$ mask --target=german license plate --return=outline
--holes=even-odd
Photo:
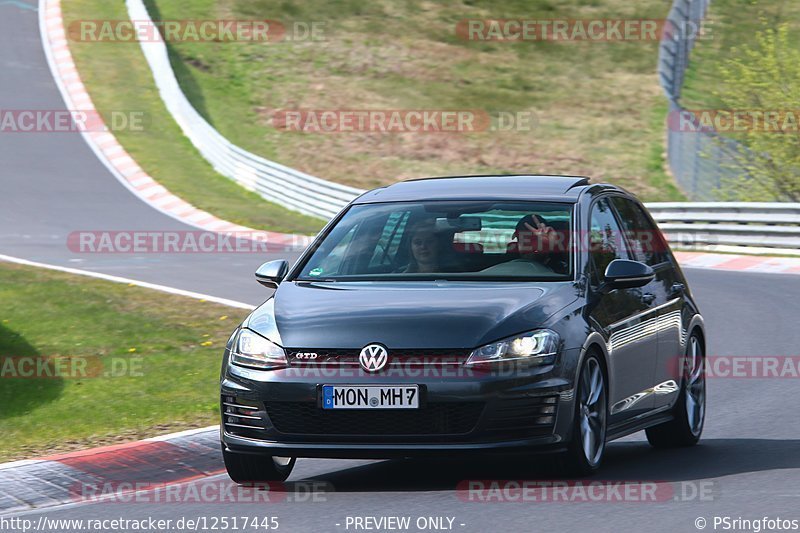
[[[367,386],[355,385],[322,385],[322,409],[419,409],[419,385],[383,386],[371,385]]]

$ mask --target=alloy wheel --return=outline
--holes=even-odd
[[[693,435],[698,435],[702,429],[704,421],[706,388],[703,355],[702,348],[698,338],[692,335],[690,342],[686,364],[685,389],[685,403],[689,428]]]
[[[579,400],[580,436],[584,455],[588,463],[593,466],[599,463],[605,447],[607,410],[606,405],[606,393],[603,373],[598,362],[595,358],[589,358],[583,368],[581,375],[581,392]]]

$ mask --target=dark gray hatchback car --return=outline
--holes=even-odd
[[[607,441],[645,429],[653,446],[689,446],[699,441],[705,415],[704,324],[684,277],[662,235],[641,203],[623,189],[570,176],[478,176],[412,180],[367,192],[349,204],[324,229],[291,269],[285,261],[266,262],[255,274],[260,283],[278,290],[236,329],[224,351],[221,381],[221,438],[226,468],[236,482],[283,480],[289,475],[297,457],[382,458],[438,454],[551,452],[559,454],[574,473],[590,474],[600,466]]]

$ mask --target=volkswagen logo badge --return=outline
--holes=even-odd
[[[371,344],[364,347],[361,351],[359,357],[359,361],[362,368],[368,372],[377,372],[384,368],[388,360],[388,354],[387,350],[384,346],[377,344]]]

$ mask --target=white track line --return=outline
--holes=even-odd
[[[148,438],[141,441],[142,442],[157,442],[168,441],[173,439],[191,436],[199,433],[203,433],[209,431],[219,431],[220,426],[218,425],[201,428],[193,429]]]
[[[256,306],[237,301],[171,287],[137,280],[126,278],[90,271],[31,261],[16,257],[0,254],[0,261],[4,261],[17,264],[36,267],[73,274],[105,280],[118,283],[124,283],[176,295],[183,296],[199,300],[203,300],[231,307],[249,310],[253,310]]]
[[[0,463],[0,471],[2,470],[19,467],[28,466],[44,462],[43,460],[34,459],[30,460],[22,460],[4,463]]]

